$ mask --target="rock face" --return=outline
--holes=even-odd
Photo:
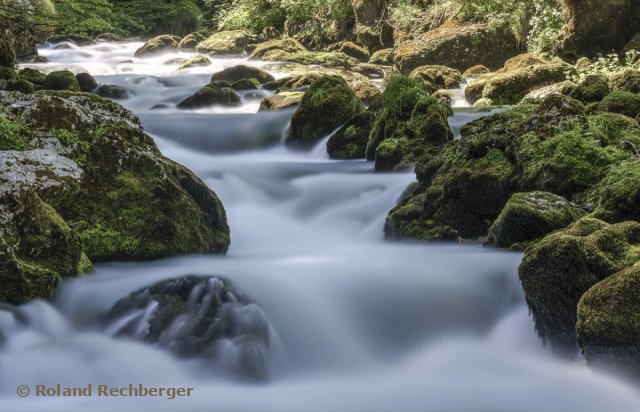
[[[215,277],[186,276],[181,278],[166,280],[141,289],[118,301],[103,317],[108,331],[115,336],[124,336],[157,345],[170,351],[183,358],[199,358],[212,368],[212,372],[231,374],[239,378],[257,380],[266,379],[269,342],[269,325],[260,308],[232,287],[228,282]]]
[[[525,297],[533,316],[538,333],[559,352],[572,354],[577,349],[576,340],[576,311],[582,295],[599,282],[612,275],[632,265],[640,259],[640,223],[630,222],[609,225],[601,221],[589,218],[583,218],[567,229],[551,234],[538,244],[527,249],[519,270],[520,279],[525,293]]]
[[[151,259],[185,253],[225,253],[229,243],[229,234],[224,210],[216,195],[188,170],[162,156],[150,137],[144,133],[137,118],[119,105],[94,95],[65,92],[44,92],[28,95],[0,91],[0,104],[7,105],[11,122],[17,116],[25,116],[31,120],[20,132],[10,137],[21,150],[40,148],[50,150],[74,162],[84,171],[77,187],[63,196],[52,196],[44,198],[80,238],[86,255],[94,261]],[[20,135],[28,137],[20,141]]]
[[[247,46],[251,36],[249,32],[245,30],[235,30],[231,31],[224,31],[215,33],[197,45],[195,50],[199,53],[208,54],[217,54],[221,55],[242,53]]]
[[[524,249],[528,242],[541,238],[553,231],[564,228],[579,218],[580,213],[575,206],[569,203],[565,198],[546,192],[532,192],[528,193],[516,193],[509,200],[502,211],[489,230],[488,242],[499,247],[513,247],[519,249]]]
[[[578,305],[576,328],[578,343],[589,366],[615,373],[622,373],[634,379],[640,378],[640,322],[638,318],[640,311],[640,261],[633,266],[612,275],[595,285],[582,296]]]
[[[598,0],[562,0],[565,11],[565,18],[567,22],[557,46],[559,52],[570,58],[577,58],[585,55],[594,56],[600,53],[608,53],[612,50],[621,50],[640,30],[640,4],[634,1],[620,0],[609,0],[605,2]]]
[[[286,138],[286,143],[294,147],[305,148],[309,147],[354,116],[364,111],[364,106],[344,80],[337,76],[326,76],[314,82],[304,95],[298,107],[292,117],[290,129]]]
[[[140,57],[160,54],[161,53],[178,49],[178,46],[181,39],[180,37],[171,35],[162,35],[153,38],[149,40],[133,54],[136,57]]]
[[[449,22],[438,28],[401,43],[394,48],[394,61],[402,73],[409,73],[417,67],[427,65],[441,65],[463,71],[472,66],[481,64],[490,68],[500,68],[507,59],[518,54],[517,42],[512,34],[492,32],[487,25],[479,23],[465,24],[460,24],[456,22]]]

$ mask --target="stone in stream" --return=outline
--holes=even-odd
[[[308,148],[353,117],[365,110],[363,105],[348,85],[345,80],[337,76],[326,76],[314,82],[304,94],[298,107],[292,116],[291,125],[285,141],[287,145],[299,148]]]
[[[196,52],[203,54],[227,55],[230,54],[239,54],[243,52],[247,46],[252,34],[245,30],[232,30],[230,31],[223,31],[215,33],[199,43],[196,47]]]
[[[611,225],[592,218],[583,218],[568,228],[548,235],[540,243],[528,248],[519,269],[519,275],[528,305],[533,315],[537,332],[547,342],[559,352],[571,355],[577,351],[576,334],[576,313],[580,299],[586,292],[599,282],[620,271],[631,266],[640,259],[640,222],[627,222]],[[596,303],[595,298],[591,302]]]
[[[180,102],[177,106],[180,109],[195,109],[209,107],[217,105],[224,106],[238,106],[240,103],[240,98],[234,90],[228,87],[219,87],[213,83],[210,83],[202,88],[192,95]]]
[[[46,90],[61,91],[68,91],[77,92],[81,91],[80,86],[76,77],[73,73],[67,70],[62,70],[60,71],[54,71],[48,74],[45,79],[44,83],[44,87]]]
[[[273,76],[264,70],[252,66],[244,65],[235,65],[213,74],[211,78],[211,82],[218,81],[225,81],[230,83],[234,83],[240,80],[255,79],[261,84],[265,84],[276,80]]]
[[[0,142],[3,148],[23,151],[38,148],[46,149],[66,159],[57,158],[51,166],[36,174],[33,186],[37,188],[51,176],[57,166],[72,162],[82,171],[82,176],[72,189],[61,193],[38,190],[39,197],[54,208],[63,223],[81,239],[84,252],[92,260],[140,260],[187,253],[225,253],[229,244],[229,231],[223,206],[215,194],[199,179],[185,168],[162,156],[151,138],[145,134],[137,117],[116,103],[92,94],[64,92],[43,92],[27,95],[0,91],[0,103],[7,107]],[[21,167],[19,162],[7,162],[7,172],[17,177]],[[29,118],[30,122],[17,122],[22,115]],[[34,176],[24,171],[29,169],[22,168],[21,176]]]
[[[93,92],[98,86],[98,84],[94,77],[87,73],[80,73],[76,75],[76,76],[80,89],[80,91],[84,92],[89,93]]]
[[[300,103],[304,94],[303,92],[294,91],[292,92],[282,91],[284,92],[279,92],[269,97],[262,100],[260,104],[259,111],[275,111],[293,107],[298,106]]]
[[[120,100],[129,98],[129,91],[122,86],[114,85],[100,85],[95,91],[96,94],[103,97],[116,100]]]
[[[250,55],[250,59],[256,59],[261,58],[268,52],[272,50],[278,50],[283,52],[287,52],[291,53],[308,51],[301,43],[296,40],[292,38],[284,38],[286,39],[270,40],[262,43],[257,46]]]
[[[410,77],[420,81],[427,85],[426,89],[429,90],[433,88],[433,90],[442,89],[455,89],[466,82],[459,71],[444,66],[432,65],[417,67],[411,72]]]
[[[137,57],[145,57],[159,54],[165,52],[177,50],[181,38],[177,36],[171,35],[166,34],[166,35],[157,36],[147,41],[145,44],[135,51],[134,56]]]
[[[217,277],[197,276],[185,276],[180,278],[165,280],[143,288],[116,302],[109,311],[102,316],[104,325],[109,333],[116,336],[124,336],[162,347],[182,358],[196,358],[204,360],[214,372],[228,374],[242,379],[261,380],[266,378],[268,354],[270,339],[269,325],[261,309],[225,280]]]

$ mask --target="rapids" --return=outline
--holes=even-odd
[[[64,68],[92,73],[100,83],[121,85],[132,95],[119,102],[137,114],[164,154],[192,169],[219,195],[226,207],[233,241],[228,256],[185,256],[145,263],[111,263],[97,265],[96,273],[66,282],[52,302],[37,301],[21,306],[19,317],[0,310],[0,377],[0,411],[73,410],[340,411],[435,411],[454,410],[539,411],[638,410],[640,395],[629,383],[590,371],[581,359],[570,362],[556,358],[536,336],[516,274],[522,254],[487,249],[479,245],[416,245],[383,241],[384,218],[414,177],[413,173],[374,173],[372,164],[361,161],[329,161],[322,143],[310,152],[291,152],[280,143],[292,112],[256,113],[263,91],[245,91],[241,108],[177,111],[175,104],[206,84],[211,73],[245,60],[241,57],[213,59],[213,65],[175,72],[179,64],[163,65],[169,58],[193,56],[186,52],[141,59],[131,57],[140,43],[104,43],[93,46],[40,49],[51,62],[32,66],[46,72]],[[193,274],[224,276],[259,305],[268,322],[272,341],[268,358],[268,380],[260,384],[236,381],[193,360],[182,360],[159,348],[110,335],[97,328],[97,317],[129,293],[163,279]],[[192,396],[184,398],[18,398],[17,385],[85,386],[89,383],[120,386],[133,385],[194,387]],[[451,124],[457,130],[466,122],[487,114],[463,107],[458,98]],[[248,62],[266,68],[278,78],[287,75],[292,65]],[[237,356],[230,345],[227,356]]]

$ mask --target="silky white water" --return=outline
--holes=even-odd
[[[65,283],[53,302],[35,301],[21,307],[27,326],[21,324],[8,312],[0,312],[0,329],[7,339],[0,351],[0,410],[112,411],[116,410],[293,411],[420,411],[464,410],[538,411],[638,410],[640,394],[631,386],[615,378],[592,372],[579,360],[568,362],[554,357],[536,337],[516,275],[521,254],[497,251],[477,245],[421,245],[386,242],[383,238],[384,219],[415,175],[411,173],[376,174],[371,164],[361,161],[329,161],[322,145],[309,152],[291,152],[279,143],[292,112],[256,113],[262,91],[246,92],[241,108],[180,111],[174,105],[206,83],[213,71],[241,62],[242,58],[214,59],[214,65],[175,72],[178,65],[162,65],[169,58],[190,56],[176,53],[144,60],[131,57],[140,42],[40,50],[52,62],[33,66],[45,71],[67,68],[75,72],[90,71],[100,83],[124,86],[132,97],[119,102],[137,114],[164,154],[194,170],[221,198],[228,214],[232,243],[228,256],[187,256],[146,263],[114,263],[98,265],[96,273]],[[192,274],[221,275],[253,298],[270,324],[272,341],[268,361],[269,377],[265,383],[245,383],[208,369],[196,360],[180,360],[160,348],[106,334],[97,327],[97,317],[126,294],[160,280]],[[18,398],[17,385],[85,386],[91,384],[194,387],[192,396],[169,400],[165,398]],[[458,110],[451,124],[459,125],[482,114]],[[250,62],[268,68],[277,78],[286,75],[286,67]]]

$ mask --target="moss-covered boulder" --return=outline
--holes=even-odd
[[[80,88],[80,91],[90,93],[95,90],[98,86],[98,84],[94,77],[88,73],[84,72],[76,75],[76,79]]]
[[[373,64],[389,66],[393,65],[393,49],[389,48],[385,49],[379,50],[372,54],[369,60],[369,63]]]
[[[597,106],[598,110],[608,112],[621,114],[635,119],[640,113],[640,95],[634,93],[621,91],[614,91],[607,95]]]
[[[356,159],[365,158],[366,154],[366,150],[372,128],[375,121],[375,113],[371,110],[367,110],[351,119],[336,131],[330,138],[327,143],[327,152],[332,159]]]
[[[410,77],[420,81],[430,86],[435,86],[436,89],[451,89],[458,88],[465,80],[458,70],[452,69],[448,67],[435,65],[428,66],[422,66],[417,68],[411,72]]]
[[[531,91],[545,86],[564,81],[568,72],[575,71],[573,67],[567,64],[561,63],[554,63],[552,64],[542,64],[509,71],[505,73],[497,75],[489,80],[483,90],[482,97],[490,99],[496,104],[516,104]]]
[[[16,64],[16,55],[10,39],[8,35],[5,30],[0,30],[0,67],[14,68]]]
[[[489,229],[488,243],[501,247],[519,249],[523,249],[531,242],[541,238],[552,232],[566,227],[578,219],[581,213],[578,209],[564,198],[551,193],[538,191],[525,193],[515,193],[509,200],[498,217]]]
[[[277,80],[264,84],[263,87],[268,90],[284,90],[301,89],[309,86],[326,75],[320,71],[310,71],[305,73],[281,78]]]
[[[367,159],[376,161],[376,170],[380,171],[405,169],[415,164],[422,156],[426,154],[429,147],[443,145],[453,139],[453,134],[446,119],[452,114],[451,109],[441,103],[427,92],[418,81],[406,76],[393,76],[387,82],[385,90],[379,99],[380,107],[376,116],[376,120],[372,128],[366,151]]]
[[[344,80],[337,76],[326,76],[314,82],[304,95],[300,104],[293,115],[290,128],[286,140],[287,144],[295,147],[308,148],[337,128],[354,116],[364,111],[364,106]]]
[[[69,226],[53,207],[43,201],[33,189],[23,189],[16,191],[0,190],[0,222],[2,229],[0,236],[0,278],[3,286],[0,290],[0,301],[16,304],[23,303],[36,298],[50,298],[63,278],[75,276],[92,270],[91,263],[83,252],[81,239]]]
[[[249,78],[251,79],[245,79],[239,80],[233,83],[231,86],[232,89],[238,91],[249,90],[253,90],[260,89],[261,85],[259,81],[258,80],[254,78]]]
[[[198,44],[203,41],[207,38],[207,33],[203,31],[194,32],[189,34],[182,38],[178,44],[178,50],[195,50]]]
[[[170,51],[177,50],[181,38],[177,36],[171,35],[162,35],[153,38],[149,40],[134,53],[134,57],[141,57],[155,55]]]
[[[615,373],[621,373],[635,380],[640,379],[640,261],[633,266],[612,275],[590,288],[582,297],[578,304],[576,330],[578,343],[585,359],[590,367]]]
[[[517,41],[509,31],[492,30],[488,25],[480,23],[471,23],[463,24],[453,21],[444,24],[437,28],[400,43],[394,49],[394,61],[402,73],[409,73],[416,68],[425,65],[442,65],[462,71],[474,65],[481,64],[493,69],[501,67],[507,59],[518,54]]]
[[[243,52],[247,46],[252,35],[247,30],[233,30],[231,31],[224,31],[215,33],[201,42],[196,47],[196,52],[204,54],[215,54],[219,55],[238,54]]]
[[[590,75],[585,78],[583,82],[578,85],[569,95],[574,98],[586,104],[600,101],[610,93],[609,82],[606,76],[602,75]]]
[[[261,84],[265,84],[276,80],[273,76],[266,71],[252,66],[244,65],[237,65],[225,69],[212,75],[211,82],[218,81],[225,81],[231,83],[247,79],[256,79]]]
[[[182,101],[176,106],[180,109],[195,109],[204,108],[217,105],[224,106],[237,106],[241,103],[240,98],[236,92],[231,87],[220,87],[212,83],[210,83]]]
[[[371,105],[381,94],[380,89],[372,82],[368,80],[362,81],[357,81],[352,84],[351,87],[354,92],[359,99],[367,106]]]
[[[328,68],[351,69],[359,64],[358,60],[341,52],[313,52],[309,51],[301,52],[287,52],[280,50],[269,50],[261,57],[266,61],[273,61],[299,63],[305,65],[316,65]]]
[[[448,144],[436,151],[427,151],[415,165],[418,184],[411,195],[390,212],[385,229],[388,237],[394,239],[408,237],[418,241],[427,241],[445,238],[478,239],[487,235],[491,224],[496,220],[513,194],[520,192],[543,191],[553,193],[583,206],[591,203],[593,190],[606,175],[611,167],[636,156],[634,152],[619,145],[606,143],[606,132],[595,128],[581,103],[564,95],[554,94],[540,101],[526,101],[502,112],[476,120],[462,127],[460,140]]]
[[[305,92],[295,91],[282,91],[262,100],[260,104],[259,111],[275,111],[294,107],[299,105]]]
[[[486,74],[491,73],[490,69],[483,65],[474,65],[464,71],[463,76],[478,76]]]
[[[183,63],[181,65],[177,70],[182,70],[193,67],[204,67],[209,66],[212,64],[210,59],[207,57],[203,56],[199,56],[190,59]]]
[[[540,57],[532,53],[525,53],[513,57],[509,59],[505,62],[503,67],[496,72],[499,73],[504,73],[529,67],[534,66],[548,64],[548,62]]]
[[[278,50],[284,52],[292,53],[299,52],[304,52],[308,50],[300,43],[296,40],[292,38],[286,38],[284,39],[270,40],[262,43],[257,46],[250,55],[250,59],[257,59],[261,58],[268,52],[274,50]]]
[[[344,42],[335,43],[327,47],[327,51],[336,51],[341,52],[360,61],[364,63],[369,62],[371,56],[367,50],[360,46],[352,42],[348,41],[342,41]]]
[[[595,188],[591,197],[595,208],[595,216],[609,222],[621,222],[629,220],[640,221],[640,159],[631,159],[614,166],[609,170],[604,178]]]
[[[44,87],[45,82],[46,78],[46,74],[43,73],[36,69],[30,68],[24,68],[19,71],[19,76],[39,87]],[[80,80],[79,83],[80,86]]]
[[[48,74],[45,79],[44,84],[44,88],[48,90],[57,91],[70,91],[77,92],[81,91],[80,86],[76,77],[73,73],[67,70],[62,70],[60,71],[54,71]]]
[[[167,256],[189,253],[225,253],[229,244],[229,233],[224,210],[216,195],[201,181],[185,168],[162,156],[150,137],[144,133],[139,121],[133,114],[112,101],[91,94],[64,92],[42,92],[26,95],[0,91],[0,104],[7,106],[8,120],[29,119],[18,124],[23,130],[18,135],[27,135],[25,149],[46,146],[58,154],[74,161],[82,170],[83,174],[76,189],[63,196],[47,196],[46,200],[79,236],[86,254],[92,261],[154,259]]]
[[[640,222],[626,222],[613,225],[591,218],[583,218],[568,228],[548,235],[539,243],[527,249],[519,270],[519,275],[524,291],[526,300],[532,313],[538,334],[560,352],[572,354],[576,351],[576,315],[578,304],[583,294],[599,282],[613,274],[630,266],[640,259]]]
[[[631,69],[628,69],[621,72],[612,74],[609,78],[609,86],[612,91],[624,91],[634,93],[640,93],[640,71]]]
[[[123,100],[129,98],[129,91],[122,86],[114,85],[100,85],[95,91],[96,94],[102,97],[117,100]]]

